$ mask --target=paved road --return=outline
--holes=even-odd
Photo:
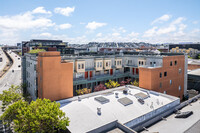
[[[3,90],[8,90],[11,85],[19,85],[21,84],[21,58],[17,55],[14,53],[10,51],[8,53],[11,57],[13,60],[13,64],[9,70],[5,73],[3,77],[0,78],[0,94],[1,92],[2,94]],[[2,113],[0,109],[0,111],[0,116]],[[0,100],[0,104],[1,106],[1,102]],[[14,70],[14,72],[11,71]],[[17,66],[19,66],[20,64],[20,67]]]
[[[0,49],[0,57],[2,58],[2,62],[0,62],[0,71],[4,70],[3,69],[6,65],[6,63],[8,60],[5,54],[2,49],[1,47]]]

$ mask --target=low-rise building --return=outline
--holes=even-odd
[[[158,54],[145,54],[133,53],[105,55],[88,55],[80,56],[74,55],[61,57],[59,52],[44,52],[37,55],[27,53],[23,56],[22,61],[23,83],[27,83],[27,89],[31,95],[36,95],[32,97],[34,100],[37,96],[41,98],[47,98],[51,97],[50,100],[57,100],[72,97],[76,95],[76,90],[84,88],[88,88],[92,90],[99,84],[103,84],[111,80],[120,82],[128,79],[135,80],[139,80],[139,86],[146,89],[153,90],[159,92],[168,94],[179,97],[182,99],[185,94],[186,96],[187,84],[187,56],[180,54],[166,54],[162,53]],[[56,94],[52,98],[50,94]],[[45,72],[48,76],[41,73]],[[43,61],[49,61],[43,64]],[[70,94],[62,94],[67,92]],[[56,85],[49,85],[53,83]]]
[[[67,117],[69,117],[70,122],[69,127],[67,127],[70,132],[78,133],[87,132],[91,133],[104,132],[108,132],[114,128],[114,131],[121,130],[121,132],[128,132],[133,133],[139,131],[148,126],[158,121],[164,117],[170,114],[174,111],[175,107],[180,104],[180,99],[176,97],[170,96],[162,93],[158,93],[154,91],[150,91],[133,86],[124,86],[116,88],[84,95],[82,96],[75,97],[68,99],[58,101],[61,105],[61,110],[65,113]]]

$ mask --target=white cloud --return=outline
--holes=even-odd
[[[173,25],[178,24],[183,23],[181,22],[185,20],[185,18],[184,17],[180,17],[170,23]]]
[[[120,27],[119,30],[124,33],[127,31],[122,27]]]
[[[144,37],[149,37],[154,36],[155,32],[156,34],[156,29],[158,29],[158,27],[154,27],[146,31],[145,32],[143,36]]]
[[[169,25],[168,27],[160,28],[157,30],[156,34],[159,35],[168,33],[176,31],[176,27],[173,25]]]
[[[152,22],[152,25],[156,23],[160,23],[164,21],[168,21],[171,17],[171,15],[166,14],[156,19]]]
[[[60,14],[64,15],[65,16],[70,16],[72,12],[73,13],[75,9],[75,7],[70,7],[62,8],[58,7],[54,9],[54,12]]]
[[[56,29],[62,29],[60,30],[67,29],[68,29],[72,27],[72,25],[68,23],[64,23],[66,24],[63,24],[56,26]]]
[[[38,18],[34,16],[29,12],[26,12],[26,13],[13,16],[0,16],[0,29],[4,29],[17,30],[23,30],[30,29],[41,28],[50,27],[55,25],[55,23],[54,23],[49,19],[44,17],[40,17]]]
[[[102,33],[98,33],[96,36],[97,37],[101,37],[102,35]]]
[[[51,12],[49,11],[47,11],[43,8],[45,7],[38,7],[31,12],[34,14],[40,13],[43,14],[51,14]]]
[[[191,22],[194,24],[198,24],[200,22],[196,21]]]
[[[93,21],[94,22],[89,22],[86,26],[87,29],[94,30],[100,27],[106,26],[108,24],[104,23],[100,23]]]
[[[52,34],[47,32],[46,33],[42,33],[38,35],[41,37],[48,37],[48,38],[52,36]]]
[[[113,36],[119,36],[121,34],[119,33],[115,32],[117,33],[112,33]]]
[[[131,33],[127,35],[130,37],[137,37],[139,34],[140,33],[132,32]]]

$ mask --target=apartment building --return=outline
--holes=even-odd
[[[180,54],[163,54],[165,53],[157,54],[140,54],[136,52],[129,54],[128,53],[124,54],[103,55],[99,55],[69,56],[63,56],[61,57],[59,52],[45,52],[43,53],[39,53],[38,56],[31,54],[26,54],[23,58],[23,76],[23,82],[27,84],[28,86],[27,90],[31,92],[34,90],[31,95],[37,94],[39,95],[34,97],[46,98],[50,98],[52,100],[57,100],[72,97],[76,95],[76,90],[84,88],[88,88],[95,89],[93,88],[101,83],[103,84],[111,80],[117,81],[119,82],[129,78],[133,81],[135,80],[139,80],[139,87],[164,93],[168,94],[182,98],[186,94],[187,86],[187,56]],[[37,64],[37,69],[32,69],[36,67],[26,68],[27,64]],[[31,80],[27,73],[33,74],[35,72],[37,76],[32,76],[33,79]],[[41,65],[41,61],[45,61],[48,60],[48,62]],[[36,83],[32,80],[36,78]]]
[[[175,48],[170,49],[170,52],[175,53],[186,53],[191,57],[195,58],[199,52],[198,49],[189,48],[187,49],[177,47]]]

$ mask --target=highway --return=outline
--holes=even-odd
[[[3,90],[8,90],[11,85],[20,85],[21,83],[21,57],[15,54],[14,52],[8,51],[8,53],[13,60],[13,64],[9,70],[3,75],[4,76],[0,78],[0,92],[2,95]],[[0,110],[0,116],[2,113],[0,108]],[[0,105],[2,104],[0,100]],[[14,69],[14,73],[13,71]]]
[[[2,62],[0,62],[0,71],[2,71],[4,67],[5,67],[8,60],[5,54],[2,49],[1,47],[0,50],[0,57],[2,58]]]

